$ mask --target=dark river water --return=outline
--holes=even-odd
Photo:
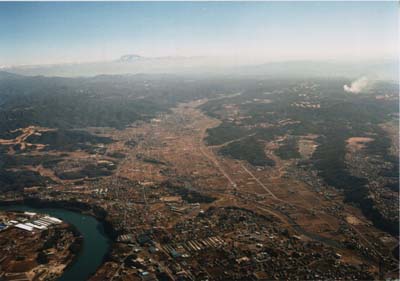
[[[73,262],[69,266],[58,280],[61,281],[80,281],[87,280],[96,270],[102,263],[104,258],[110,247],[111,241],[105,233],[103,224],[94,218],[90,216],[63,209],[51,208],[34,208],[24,205],[15,205],[11,206],[1,206],[0,210],[10,210],[29,211],[39,213],[44,213],[61,219],[75,226],[83,237],[83,246]]]

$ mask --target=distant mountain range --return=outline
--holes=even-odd
[[[124,55],[119,58],[119,59],[115,61],[118,62],[134,62],[140,60],[145,58],[139,55],[133,54],[127,54],[129,55]]]
[[[306,61],[299,61],[277,62],[240,67],[238,70],[241,74],[246,75],[288,76],[305,77],[339,77],[356,78],[361,76],[365,76],[380,80],[389,80],[398,81],[399,70],[398,63],[399,62],[386,60],[379,62],[363,62],[359,63],[345,62],[328,62]]]
[[[354,78],[362,76],[371,76],[377,79],[398,81],[399,69],[397,60],[389,60],[365,62],[338,62],[316,61],[296,61],[274,62],[247,65],[228,58],[221,59],[209,57],[145,57],[135,54],[126,54],[115,60],[99,62],[77,63],[42,65],[19,66],[4,68],[2,70],[12,73],[26,75],[63,76],[67,77],[82,76],[92,76],[104,74],[129,74],[146,73],[150,74],[154,73],[177,74],[208,74],[229,75],[260,76],[295,77],[343,77]]]
[[[13,73],[12,73],[5,71],[0,71],[0,80],[11,79],[15,79],[22,78],[23,76]]]

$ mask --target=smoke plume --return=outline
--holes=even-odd
[[[360,78],[359,78],[352,82],[350,86],[348,85],[344,85],[344,90],[345,92],[354,93],[359,93],[367,89],[371,86],[372,82],[371,80],[364,76]]]

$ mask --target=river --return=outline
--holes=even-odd
[[[66,269],[62,276],[57,280],[62,281],[80,281],[87,280],[97,269],[102,263],[104,257],[110,249],[111,241],[105,232],[103,224],[93,217],[64,209],[52,208],[34,208],[24,205],[13,205],[11,206],[1,206],[0,210],[8,210],[29,211],[39,213],[44,213],[61,219],[75,226],[83,237],[83,245],[79,253],[74,260]]]

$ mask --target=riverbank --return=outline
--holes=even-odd
[[[24,205],[35,208],[42,208],[40,209],[49,208],[58,208],[80,213],[86,215],[92,216],[103,224],[106,233],[110,239],[114,241],[118,235],[118,233],[107,219],[107,212],[103,208],[82,202],[76,201],[54,200],[44,200],[37,198],[23,198],[23,199],[4,201],[0,201],[0,207],[4,206],[19,205]]]
[[[55,201],[43,200],[35,198],[25,198],[25,199],[9,201],[0,201],[1,208],[10,210],[14,209],[26,211],[35,211],[39,213],[46,213],[58,217],[74,226],[82,235],[83,239],[83,245],[72,262],[68,266],[59,280],[64,281],[75,280],[73,281],[85,280],[95,273],[95,272],[107,259],[111,249],[111,245],[117,234],[111,223],[107,221],[107,213],[101,208],[80,202],[68,201]]]
[[[0,209],[0,222],[2,230],[0,233],[0,239],[2,246],[0,250],[0,280],[54,280],[60,277],[69,265],[75,260],[81,249],[83,241],[79,232],[70,224],[52,217],[45,214],[34,212],[24,212],[24,210],[17,210],[15,206],[10,206],[11,210],[6,209]]]

